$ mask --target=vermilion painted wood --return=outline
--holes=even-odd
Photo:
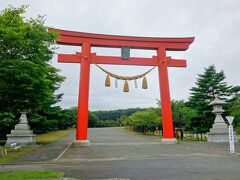
[[[101,39],[108,40],[121,41],[119,40],[128,41],[133,41],[152,42],[163,42],[182,43],[187,43],[191,44],[194,40],[194,37],[180,38],[171,38],[163,37],[165,38],[153,37],[143,37],[129,36],[111,35],[101,34],[97,34],[81,32],[72,31],[57,29],[53,28],[49,28],[49,31],[54,31],[61,35],[60,37],[64,36],[75,37],[80,37],[90,39]]]
[[[161,102],[162,116],[162,120],[163,132],[164,138],[169,139],[174,138],[174,131],[173,126],[172,115],[171,104],[169,87],[168,72],[168,64],[166,60],[165,62],[166,56],[166,52],[164,48],[159,48],[157,52],[158,58],[159,56],[159,61],[161,62],[158,67],[159,77],[160,92]]]
[[[128,46],[132,48],[143,49],[156,49],[160,47],[164,47],[166,50],[173,51],[184,51],[188,49],[190,44],[194,41],[194,37],[182,38],[166,38],[144,37],[140,37],[120,36],[112,35],[94,34],[81,32],[69,31],[57,29],[49,29],[50,31],[54,31],[58,32],[60,36],[57,40],[58,44],[69,45],[81,45],[86,42],[91,44],[91,46],[110,47],[117,47]]]
[[[99,56],[94,53],[93,53],[91,57],[91,59],[94,63],[99,64],[105,64],[122,65],[130,65],[147,66],[155,66],[153,65],[157,64],[157,58],[155,57],[149,58],[145,58],[131,57],[127,60],[123,60],[121,57],[109,56]]]
[[[176,59],[171,59],[167,61],[167,66],[170,67],[187,67],[187,65],[186,60]]]
[[[78,108],[77,125],[76,136],[76,140],[87,140],[88,119],[88,105],[89,93],[89,89],[90,69],[90,62],[89,60],[82,57],[81,61],[80,74],[80,81],[79,85]],[[83,56],[90,56],[91,47],[90,44],[86,43],[82,45],[82,52]]]
[[[91,63],[102,64],[109,64],[120,65],[118,64],[125,65],[130,65],[149,66],[153,66],[157,65],[157,59],[156,57],[152,58],[133,58],[135,57],[130,58],[127,60],[123,61],[120,57],[108,56],[99,56],[94,53],[92,53],[90,57],[91,61]],[[81,63],[81,57],[77,55],[61,54],[59,54],[58,57],[58,62],[77,63]]]
[[[127,46],[132,48],[132,49],[136,48],[137,49],[151,49],[155,50],[157,46],[158,47],[163,47],[167,49],[165,50],[172,51],[183,51],[188,49],[189,48],[189,44],[187,43],[175,43],[177,44],[171,43],[165,43],[151,42],[131,41],[116,41],[110,40],[94,39],[90,39],[74,37],[67,37],[63,36],[63,37],[58,38],[57,42],[60,44],[66,45],[81,46],[83,43],[88,42],[94,47],[114,47],[119,48],[123,46]]]
[[[88,116],[88,107],[90,63],[103,64],[128,65],[153,66],[158,66],[159,77],[160,93],[162,107],[162,111],[163,137],[169,139],[174,138],[174,130],[173,126],[170,96],[168,74],[168,67],[186,67],[186,60],[180,59],[173,59],[170,57],[166,57],[166,51],[183,51],[188,49],[190,44],[194,41],[194,37],[186,38],[151,38],[139,37],[119,36],[95,34],[62,30],[56,29],[49,29],[49,31],[57,31],[60,35],[57,41],[58,44],[71,45],[82,45],[82,52],[74,55],[64,54],[58,54],[58,62],[81,63],[78,109],[77,131],[76,138],[78,140],[87,140]],[[91,46],[110,47],[116,47],[129,46],[130,48],[147,49],[153,49],[157,50],[157,56],[153,56],[152,58],[145,58],[131,57],[127,60],[122,60],[121,57],[107,56],[99,56],[95,53],[91,53]]]
[[[120,57],[108,56],[99,56],[94,53],[91,53],[90,60],[91,58],[91,63],[102,64],[125,65],[129,65],[148,66],[157,66],[159,62],[158,61],[158,57],[156,56],[151,57],[153,58],[142,58],[134,57],[130,58],[127,60],[123,61]],[[69,63],[81,63],[81,53],[77,54],[79,55],[62,54],[58,54],[58,62]],[[169,58],[167,62],[168,63],[168,67],[186,67],[186,60],[180,59],[173,59]]]
[[[58,54],[58,62],[65,63],[81,63],[81,61],[82,57],[76,56],[77,55],[67,54]]]

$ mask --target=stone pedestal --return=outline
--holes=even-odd
[[[208,105],[212,105],[213,106],[213,110],[212,112],[217,115],[216,116],[214,123],[211,128],[209,133],[208,134],[208,142],[228,142],[229,140],[229,136],[228,127],[226,123],[224,121],[221,114],[225,111],[222,109],[222,105],[226,103],[225,102],[217,98],[216,98]]]
[[[168,139],[164,138],[161,140],[161,144],[177,144],[177,139],[175,138]]]
[[[208,142],[228,142],[229,140],[228,126],[223,122],[222,123],[218,123],[214,122],[213,127],[208,134]]]
[[[90,145],[90,141],[88,140],[74,140],[73,143],[75,146],[89,146]]]
[[[11,130],[11,134],[7,134],[7,141],[5,145],[5,146],[9,147],[12,143],[16,143],[21,146],[23,147],[36,146],[35,137],[32,130],[30,130],[30,126],[28,124],[26,113],[27,112],[22,112],[21,115],[19,124],[15,125],[15,129],[13,130]]]

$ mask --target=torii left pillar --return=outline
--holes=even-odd
[[[91,45],[88,43],[84,43],[82,46],[82,52],[80,70],[80,79],[79,86],[78,105],[77,125],[76,130],[76,139],[73,144],[75,144],[83,146],[88,146],[90,143],[87,137],[88,123],[88,106],[89,90],[90,70],[90,61]]]

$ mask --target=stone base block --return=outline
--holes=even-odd
[[[33,131],[31,130],[11,130],[11,135],[21,135],[19,134],[24,135],[31,135],[32,136],[33,135]],[[35,136],[35,135],[34,134],[34,136]]]
[[[90,141],[88,140],[74,140],[73,143],[75,146],[89,146],[90,145]]]
[[[226,133],[210,133],[212,132],[208,133],[208,142],[229,142],[229,135],[226,131]]]
[[[175,138],[164,138],[161,140],[161,144],[177,144],[177,139]]]
[[[19,124],[15,125],[15,130],[30,130],[30,126],[27,124]]]
[[[5,145],[6,147],[10,147],[12,143],[16,143],[22,147],[31,147],[36,146],[35,137],[35,135],[16,136],[12,135],[7,135],[7,141]]]

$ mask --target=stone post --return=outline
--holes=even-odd
[[[234,118],[233,116],[226,116],[227,121],[228,119],[229,125],[229,143],[230,153],[235,153],[234,137],[234,134],[232,122],[233,122]]]

